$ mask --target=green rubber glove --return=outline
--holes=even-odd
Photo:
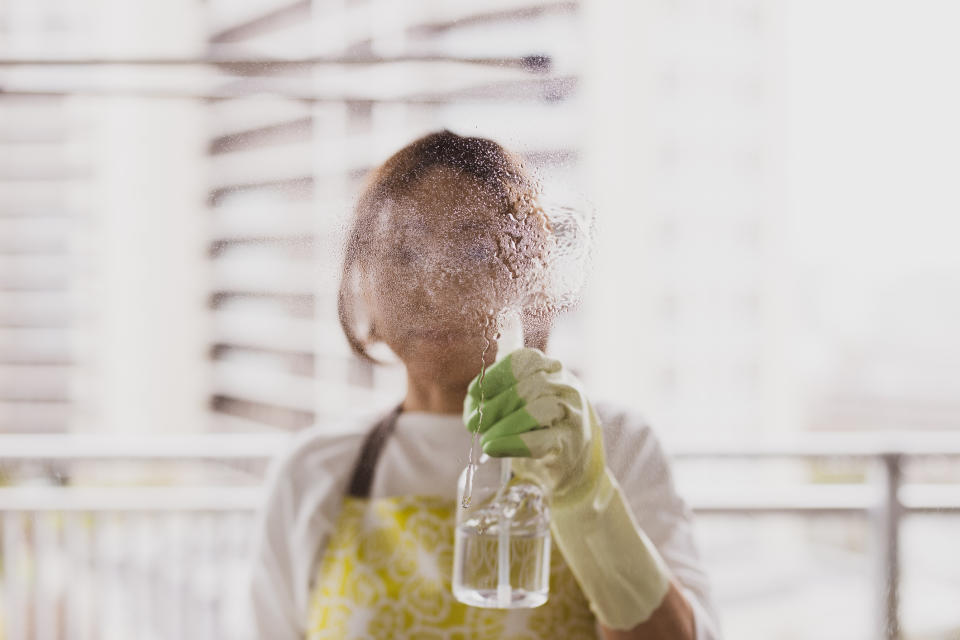
[[[611,629],[631,629],[649,618],[662,601],[669,587],[668,569],[635,520],[617,482],[605,464],[601,426],[578,381],[559,362],[534,349],[519,349],[491,366],[483,377],[482,396],[479,376],[470,384],[464,407],[464,420],[469,430],[480,432],[483,451],[493,457],[515,457],[512,467],[519,477],[532,479],[550,493],[552,535],[600,622]]]

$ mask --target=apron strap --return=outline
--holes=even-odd
[[[354,468],[347,493],[350,497],[365,499],[369,496],[378,460],[387,440],[394,430],[397,419],[403,407],[399,405],[385,416],[367,435]]]

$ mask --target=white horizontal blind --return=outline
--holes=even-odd
[[[78,216],[68,202],[69,185],[82,176],[84,165],[69,158],[71,132],[61,98],[0,98],[0,431],[20,432],[61,431],[67,428],[71,407],[70,379],[75,362],[70,340],[74,321],[71,292],[71,242]]]

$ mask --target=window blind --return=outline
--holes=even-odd
[[[488,136],[525,155],[546,180],[569,180],[579,161],[580,132],[570,126],[577,104],[578,59],[576,46],[577,2],[526,2],[462,3],[369,1],[365,2],[261,2],[256,10],[230,16],[237,8],[226,2],[211,4],[210,52],[273,57],[324,56],[344,62],[296,69],[273,69],[222,78],[225,85],[245,96],[211,103],[209,162],[210,257],[213,275],[209,303],[214,322],[210,353],[213,385],[211,404],[215,429],[297,428],[397,400],[403,383],[396,368],[375,368],[350,354],[335,315],[341,244],[353,202],[366,173],[413,138],[444,127],[461,134]],[[521,61],[521,65],[469,63],[467,59]],[[549,60],[549,72],[535,69]],[[260,93],[266,87],[274,92],[273,98]]]

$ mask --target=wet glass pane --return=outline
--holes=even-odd
[[[875,578],[868,528],[862,519],[828,517],[806,520],[787,517],[764,516],[750,517],[710,516],[698,520],[698,536],[702,543],[705,562],[713,579],[725,635],[732,638],[849,638],[864,639],[876,637],[874,604]]]
[[[635,431],[650,426],[663,443],[678,493],[694,511],[701,554],[726,638],[865,638],[943,639],[960,635],[956,552],[960,446],[960,262],[958,217],[958,8],[949,3],[811,2],[807,0],[500,0],[484,3],[431,0],[96,0],[0,0],[0,638],[245,638],[252,633],[245,585],[263,524],[255,522],[273,481],[268,465],[308,432],[322,439],[363,430],[416,387],[407,347],[420,339],[468,374],[452,386],[436,365],[425,368],[461,436],[461,400],[495,339],[492,306],[523,308],[528,346],[541,347],[577,376],[608,427],[608,461],[642,494],[653,465],[616,436],[619,413]],[[465,163],[461,136],[492,140],[503,147],[476,147],[469,181],[414,168],[387,189],[385,160],[430,133],[447,142],[445,161]],[[454,460],[458,473],[475,452],[458,445],[418,453],[405,469]],[[315,464],[346,486],[350,448]],[[413,476],[418,491],[455,492],[456,477]],[[306,491],[283,494],[295,503],[325,482],[312,475]],[[277,539],[310,537],[291,525]]]

